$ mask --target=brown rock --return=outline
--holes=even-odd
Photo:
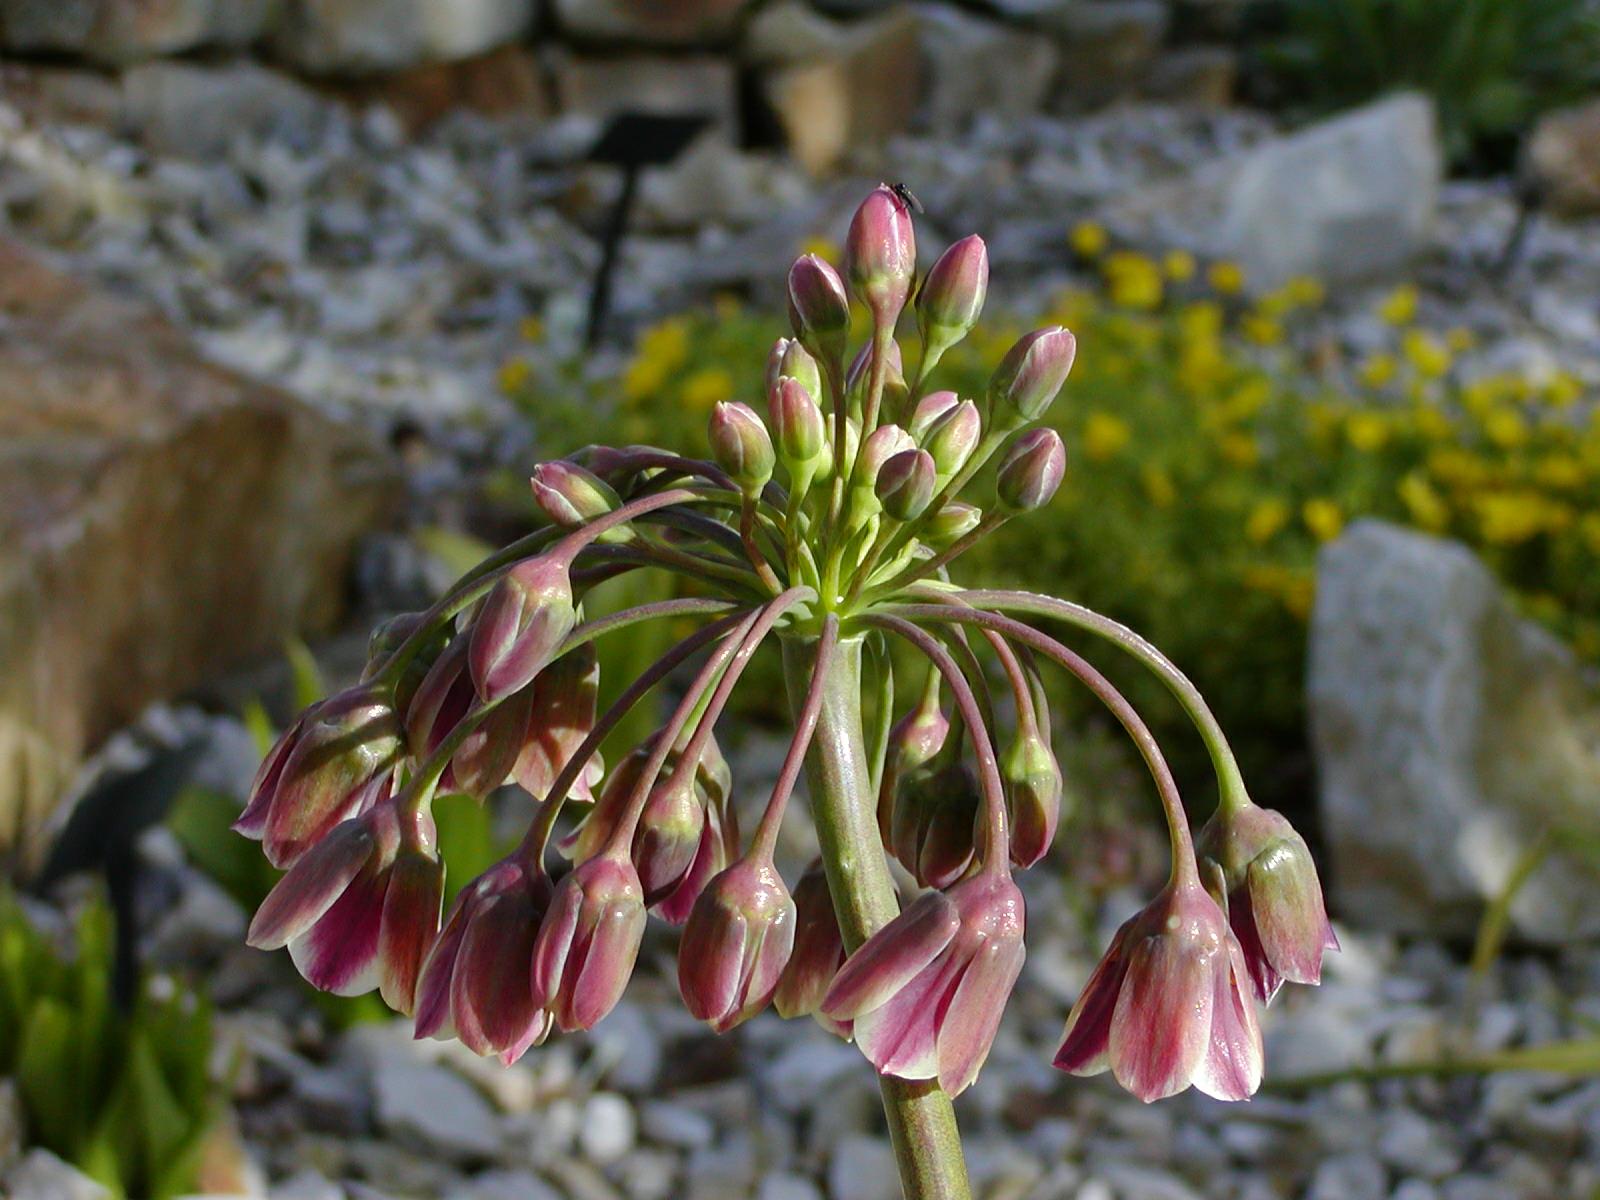
[[[1227,46],[1197,45],[1180,48],[1162,55],[1151,68],[1140,90],[1145,97],[1170,103],[1208,109],[1220,109],[1232,104],[1238,79],[1238,56]]]
[[[393,467],[367,442],[274,389],[251,383],[199,359],[181,333],[142,308],[60,274],[17,246],[0,240],[0,664],[0,848],[37,852],[37,833],[85,751],[152,701],[182,692],[242,658],[274,652],[288,632],[326,627],[341,613],[352,546],[360,534],[385,518],[395,497]]]
[[[765,82],[765,92],[796,159],[812,174],[826,173],[847,159],[876,153],[890,135],[906,128],[916,111],[923,91],[918,20],[910,9],[899,7],[872,19],[849,24],[830,21],[789,4],[766,12],[752,27],[747,53],[756,61],[773,63]]]
[[[390,107],[410,132],[419,132],[453,110],[464,109],[512,122],[536,123],[549,117],[551,109],[549,91],[540,64],[533,54],[519,46],[504,46],[482,55],[454,62],[429,63],[365,81],[331,86],[334,95],[357,105],[380,103]]]
[[[693,45],[719,41],[730,37],[741,11],[749,6],[749,0],[554,0],[553,8],[562,32],[579,39],[630,42],[657,45]]]
[[[1540,189],[1543,200],[1550,209],[1562,215],[1575,216],[1600,214],[1600,97],[1583,104],[1550,112],[1539,118],[1530,136],[1526,152],[1526,168]]]

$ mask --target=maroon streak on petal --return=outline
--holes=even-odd
[[[380,991],[385,1003],[398,1012],[411,1016],[415,1006],[417,986],[424,961],[438,934],[444,884],[444,864],[417,852],[403,853],[396,860],[385,898],[379,945]]]
[[[1057,1068],[1079,1075],[1097,1074],[1109,1068],[1108,1056],[1111,1021],[1127,970],[1127,948],[1131,920],[1120,928],[1081,992],[1067,1020],[1062,1043],[1053,1061]]]
[[[378,983],[377,954],[388,872],[370,865],[354,879],[339,898],[308,932],[288,943],[289,951],[302,975],[317,989],[351,997],[372,990]]]
[[[344,823],[290,869],[271,890],[253,918],[246,939],[248,945],[265,950],[279,949],[306,931],[326,913],[366,864],[376,844],[372,832],[364,823],[354,819]]]

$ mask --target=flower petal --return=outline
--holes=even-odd
[[[380,990],[385,1003],[399,1012],[410,1016],[414,1008],[418,981],[424,961],[438,933],[444,883],[444,863],[419,853],[405,853],[396,860],[384,904],[379,945]]]
[[[881,1005],[854,1017],[854,1034],[857,1045],[880,1073],[906,1079],[930,1079],[938,1075],[937,1036],[940,1022],[962,979],[966,962],[945,951]]]
[[[376,844],[372,830],[360,820],[346,821],[296,863],[274,886],[253,917],[246,938],[247,944],[263,950],[279,949],[303,934],[328,911],[368,862]]]
[[[1108,1051],[1112,1018],[1126,975],[1128,963],[1126,952],[1133,920],[1120,927],[1110,945],[1082,990],[1067,1019],[1062,1042],[1054,1058],[1055,1067],[1077,1075],[1094,1075],[1109,1069]]]
[[[821,1011],[835,1020],[850,1020],[884,1004],[928,966],[950,943],[960,928],[960,914],[955,904],[941,892],[926,892],[860,946],[839,969],[823,1000]]]
[[[1263,1067],[1262,1039],[1253,999],[1247,992],[1249,985],[1244,954],[1231,937],[1228,941],[1228,964],[1215,972],[1215,992],[1209,1045],[1194,1076],[1194,1087],[1219,1100],[1237,1101],[1249,1098],[1259,1088]]]
[[[388,872],[369,865],[350,884],[338,899],[307,932],[287,943],[290,954],[303,977],[318,989],[346,996],[359,995],[374,989],[379,983],[378,948]]]
[[[992,1046],[1008,999],[1024,964],[1025,948],[1018,929],[1016,937],[987,937],[968,964],[940,1024],[937,1039],[938,1075],[942,1089],[952,1097],[960,1094],[975,1080]]]
[[[1225,969],[1225,959],[1214,930],[1195,921],[1175,929],[1155,930],[1129,947],[1127,972],[1112,1018],[1108,1050],[1113,1073],[1122,1086],[1147,1103],[1187,1089],[1209,1045],[1216,971]]]

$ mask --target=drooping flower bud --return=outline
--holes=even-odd
[[[982,434],[982,421],[976,405],[970,401],[963,401],[948,409],[933,421],[922,440],[922,445],[934,459],[937,483],[942,483],[957,473],[976,449]]]
[[[1219,811],[1203,828],[1197,840],[1197,854],[1219,865],[1227,892],[1226,912],[1233,932],[1241,948],[1256,998],[1269,1004],[1285,980],[1312,985],[1319,983],[1324,952],[1340,948],[1328,918],[1316,869],[1306,842],[1279,813],[1248,804],[1234,812]]]
[[[980,805],[980,792],[975,774],[965,763],[957,762],[945,766],[916,771],[907,776],[894,801],[891,822],[891,844],[896,858],[923,886],[941,888],[949,886],[965,872],[974,855],[976,826]]]
[[[621,502],[615,490],[593,473],[574,463],[556,460],[539,464],[533,471],[530,483],[536,505],[552,524],[565,529],[577,528],[618,508]],[[625,528],[602,535],[602,541],[619,532],[626,536],[629,532]]]
[[[976,323],[985,302],[989,276],[989,265],[985,242],[975,234],[952,244],[940,257],[929,272],[918,293],[916,307],[919,327],[926,347],[937,347],[940,353],[966,336]]]
[[[1060,818],[1063,779],[1055,757],[1046,741],[1035,729],[1018,727],[1015,738],[999,762],[1006,789],[1011,860],[1020,867],[1029,868],[1044,857],[1053,841]]]
[[[586,643],[558,659],[537,676],[532,687],[532,711],[512,776],[519,785],[539,800],[546,799],[555,780],[594,727],[599,683],[599,665],[594,643]],[[592,801],[592,789],[603,775],[603,760],[596,753],[578,776],[569,794],[573,800]]]
[[[1064,476],[1066,461],[1065,446],[1055,429],[1040,427],[1021,434],[1009,446],[996,473],[996,490],[1001,506],[1014,511],[1030,511],[1048,504],[1058,489]]]
[[[701,893],[713,877],[727,866],[732,854],[737,853],[738,840],[734,812],[718,801],[705,800],[705,817],[694,859],[673,888],[652,906],[652,911],[668,924],[679,925],[686,921]],[[703,798],[705,789],[698,789]]]
[[[234,828],[247,836],[261,838],[265,855],[274,866],[286,868],[345,819],[360,815],[388,796],[392,779],[391,772],[403,749],[400,722],[387,692],[375,684],[359,684],[308,709],[272,749],[261,767],[250,800]]]
[[[771,1000],[792,950],[796,926],[796,906],[777,871],[764,855],[740,860],[711,880],[699,897],[686,924],[679,947],[678,966],[680,993],[690,1014],[709,1023],[720,1034],[755,1016]]]
[[[533,698],[531,691],[505,699],[482,723],[462,740],[440,777],[440,788],[447,792],[457,792],[481,799],[506,782],[511,775],[525,738]],[[473,709],[477,698],[467,667],[469,634],[457,637],[438,658],[415,693],[406,715],[406,740],[411,755],[419,763],[431,757]]]
[[[930,393],[919,400],[910,419],[908,428],[912,436],[920,443],[937,420],[960,403],[957,393],[949,390],[943,390]]]
[[[379,987],[386,1002],[401,1012],[410,1012],[421,962],[438,929],[444,876],[437,854],[432,820],[424,814],[414,817],[409,837],[402,834],[402,820],[393,805],[386,803],[341,824],[300,858],[273,888],[252,919],[247,944],[269,950],[287,946],[299,972],[316,988],[342,995],[357,995]]]
[[[1061,389],[1072,367],[1076,349],[1074,336],[1062,327],[1054,326],[1031,332],[1016,342],[1003,359],[989,382],[988,393],[991,418],[1003,425],[1038,419],[1046,411]]]
[[[1262,1074],[1262,1044],[1247,966],[1224,913],[1198,882],[1170,883],[1154,902],[1121,926],[1072,1009],[1054,1065],[1073,1074],[1094,1074],[1110,1068],[1119,1084],[1148,1103],[1193,1086],[1219,1100],[1244,1100],[1256,1091]]]
[[[534,944],[532,958],[532,985],[535,1000],[549,1011],[562,1031],[589,1029],[610,1012],[622,995],[635,964],[646,921],[646,912],[639,877],[625,854],[603,854],[582,863],[560,881]]]
[[[904,450],[889,457],[879,471],[875,486],[876,495],[886,515],[900,521],[913,521],[925,512],[933,497],[935,486],[935,463],[926,450]]]
[[[892,816],[895,799],[902,784],[912,773],[932,760],[943,747],[950,730],[950,722],[940,707],[940,678],[937,672],[930,672],[927,683],[917,705],[902,718],[890,731],[878,801],[878,817],[880,832],[886,843],[892,838]]]
[[[823,397],[823,381],[817,361],[798,340],[789,338],[778,338],[768,359],[765,384],[766,390],[769,394],[780,378],[786,376],[797,380],[815,397]]]
[[[653,904],[668,895],[682,879],[697,856],[706,819],[705,804],[697,794],[692,777],[675,784],[670,774],[657,780],[646,801],[632,843],[632,858],[643,889],[646,904]]]
[[[813,1014],[836,1033],[847,1034],[848,1021],[841,1030],[838,1023],[820,1014],[823,999],[845,957],[842,938],[823,866],[819,858],[809,866],[798,882],[793,894],[796,916],[792,951],[772,999],[775,1010],[786,1019]]]
[[[796,379],[781,377],[769,396],[769,416],[776,439],[778,455],[792,475],[808,477],[814,473],[827,450],[826,430],[823,415],[811,393]]]
[[[499,862],[461,890],[424,967],[417,993],[415,1037],[447,1038],[453,1035],[479,1055],[495,1055],[508,1066],[531,1046],[543,1043],[552,1026],[552,1018],[533,988],[529,974],[536,940],[551,902],[552,890],[548,876],[510,859]]]
[[[746,496],[753,497],[759,494],[772,477],[776,461],[774,448],[766,427],[756,412],[748,406],[737,402],[719,402],[714,408],[709,424],[708,434],[714,460],[728,475]]]
[[[962,501],[949,501],[924,526],[922,538],[928,545],[940,549],[945,548],[978,527],[982,519],[982,509]]]
[[[422,627],[425,614],[416,612],[398,614],[377,626],[369,637],[367,660],[362,672],[361,681],[368,682],[376,678],[396,651]],[[440,622],[408,656],[408,660],[395,683],[395,708],[397,712],[406,712],[417,688],[445,646],[451,632],[450,622]]]
[[[469,646],[469,668],[479,697],[487,704],[524,688],[552,660],[578,620],[569,573],[570,562],[566,557],[547,554],[523,560],[511,567],[487,595],[472,630]]]
[[[787,287],[790,320],[796,337],[816,358],[825,362],[838,363],[842,360],[850,324],[849,303],[842,280],[832,266],[816,255],[808,254],[797,259],[790,268]]]
[[[930,891],[921,896],[856,950],[839,970],[823,1002],[822,1011],[837,1021],[852,1021],[855,1042],[880,1073],[904,1079],[937,1079],[945,1092],[956,1096],[975,1080],[987,1056],[1025,956],[1023,896],[1007,875],[984,871],[954,885],[948,892]]]
[[[868,307],[878,328],[888,328],[894,325],[909,296],[915,273],[916,259],[915,240],[910,206],[894,189],[881,184],[869,194],[854,214],[845,242],[847,271],[852,291]]]

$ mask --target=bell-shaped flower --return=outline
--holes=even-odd
[[[593,643],[586,643],[553,662],[537,676],[532,687],[532,710],[513,772],[514,781],[536,798],[545,799],[556,779],[594,727],[599,683],[599,663]],[[603,775],[603,760],[595,753],[579,774],[570,792],[570,798],[582,802],[593,801],[592,789]]]
[[[1119,1084],[1146,1103],[1193,1087],[1223,1101],[1249,1098],[1260,1084],[1263,1060],[1261,1036],[1245,957],[1218,904],[1192,876],[1169,883],[1158,898],[1119,929],[1071,1011],[1054,1065],[1073,1074],[1087,1075],[1110,1069]]]
[[[478,1055],[495,1055],[507,1066],[547,1036],[553,1023],[545,1006],[535,995],[530,976],[535,941],[551,900],[552,886],[544,872],[510,858],[494,865],[460,891],[422,971],[415,1013],[415,1037],[458,1038]]]
[[[1044,857],[1053,841],[1060,820],[1063,780],[1059,765],[1047,741],[1034,729],[1019,725],[1015,737],[999,764],[1006,791],[1011,860],[1020,867],[1030,867]]]
[[[677,957],[680,992],[688,1011],[721,1034],[752,1017],[770,1002],[792,950],[796,929],[796,904],[767,855],[757,854],[740,860],[714,877],[701,893],[684,928]]]
[[[706,805],[699,795],[692,776],[686,772],[680,781],[674,772],[659,779],[647,798],[634,835],[631,852],[647,904],[654,904],[671,893],[682,880],[697,856],[706,822]]]
[[[604,853],[580,864],[560,881],[534,945],[531,976],[535,1001],[548,1010],[562,1031],[590,1028],[608,1014],[619,1000],[633,971],[646,922],[643,893],[637,873],[625,853]]]
[[[404,817],[388,802],[345,822],[297,860],[267,896],[253,918],[246,939],[251,946],[269,950],[287,946],[299,971],[314,987],[342,995],[357,995],[379,987],[386,1003],[403,1013],[411,1011],[420,965],[438,930],[445,870],[437,854],[433,824],[426,814]]]
[[[252,786],[250,799],[233,828],[246,836],[260,838],[267,858],[275,866],[286,868],[343,821],[367,811],[390,794],[391,772],[402,751],[401,724],[388,692],[377,684],[361,684],[327,699],[302,713],[267,754]]]
[[[1340,948],[1328,917],[1315,866],[1305,841],[1281,814],[1248,803],[1233,812],[1218,811],[1197,838],[1197,854],[1218,864],[1223,874],[1230,925],[1243,952],[1256,998],[1265,1004],[1271,1001],[1285,980],[1312,985],[1319,983],[1324,952]]]
[[[845,958],[842,936],[821,859],[813,861],[794,888],[796,915],[793,948],[772,999],[775,1010],[785,1018],[812,1015],[827,1028],[845,1037],[849,1036],[850,1022],[837,1022],[823,1015],[820,1010],[825,996]]]
[[[852,1021],[856,1044],[881,1073],[905,1079],[937,1079],[946,1093],[957,1095],[975,1080],[992,1044],[1007,1000],[1025,958],[1023,896],[1005,872],[984,870],[959,882],[947,892],[927,891],[858,948],[840,968],[822,1004],[822,1012],[838,1021]]]
[[[553,659],[578,619],[570,580],[570,559],[567,555],[551,553],[523,560],[508,569],[485,598],[471,632],[468,657],[471,676],[480,698],[486,703],[496,701],[527,686]]]
[[[917,771],[907,778],[894,799],[890,827],[891,846],[896,857],[924,887],[944,888],[964,875],[974,855],[976,825],[980,804],[980,792],[976,776],[966,763],[959,762]]]

